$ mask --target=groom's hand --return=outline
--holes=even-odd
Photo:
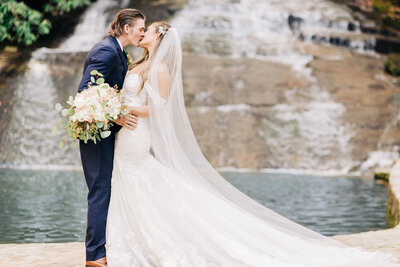
[[[126,127],[131,130],[134,130],[137,126],[138,121],[137,116],[130,113],[130,114],[127,115],[121,118],[114,120],[115,123],[121,126]]]

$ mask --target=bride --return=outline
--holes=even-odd
[[[368,252],[356,247],[349,247],[300,225],[263,206],[239,191],[222,177],[210,164],[203,155],[197,143],[189,122],[184,103],[181,73],[182,50],[177,30],[164,22],[157,22],[150,25],[140,45],[145,51],[126,75],[124,86],[127,90],[124,100],[132,112],[139,117],[137,128],[133,131],[124,127],[119,131],[116,141],[111,196],[107,220],[106,237],[107,260],[110,267],[120,266],[207,267],[215,266],[232,267],[242,266],[269,267],[275,266],[284,267],[375,266],[399,266],[394,256],[380,252]]]

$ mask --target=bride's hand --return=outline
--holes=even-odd
[[[137,126],[138,120],[136,115],[132,114],[129,114],[124,117],[114,120],[115,123],[121,126],[126,127],[131,130],[134,130]]]

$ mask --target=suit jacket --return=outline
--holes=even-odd
[[[122,89],[123,84],[128,68],[127,62],[127,58],[125,54],[121,49],[118,42],[115,38],[109,36],[102,41],[96,44],[90,51],[87,56],[84,67],[83,72],[83,76],[78,89],[78,93],[88,88],[88,84],[92,75],[89,73],[93,70],[96,70],[104,75],[105,82],[112,86],[117,85],[118,89]],[[112,130],[118,131],[121,127],[114,124]]]

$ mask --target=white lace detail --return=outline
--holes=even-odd
[[[139,117],[138,127],[132,131],[124,127],[117,133],[111,187],[111,196],[107,219],[106,240],[106,254],[109,267],[264,267],[359,267],[363,266],[390,267],[398,266],[386,253],[369,253],[353,248],[347,248],[289,234],[285,230],[266,223],[215,192],[212,189],[199,184],[195,180],[167,167],[154,158],[150,151],[151,141],[148,119]],[[138,96],[137,91],[140,85],[140,79],[137,74],[127,76],[123,87],[127,89],[126,100],[127,105],[147,105],[147,90],[143,90]]]

